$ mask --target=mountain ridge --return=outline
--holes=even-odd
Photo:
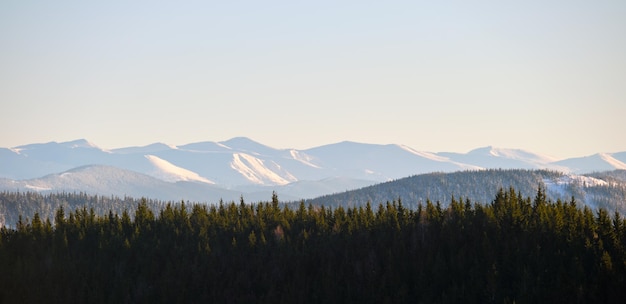
[[[602,153],[575,158],[559,159],[530,151],[489,146],[476,148],[466,153],[421,151],[402,144],[375,144],[343,141],[305,149],[277,149],[246,137],[237,137],[222,141],[203,141],[176,146],[164,143],[155,143],[143,146],[124,147],[110,150],[104,149],[86,139],[63,142],[34,143],[8,148],[0,148],[0,178],[12,180],[14,185],[22,181],[33,181],[52,174],[58,174],[89,165],[109,166],[150,176],[156,180],[169,183],[186,182],[206,183],[226,190],[265,189],[291,189],[287,196],[291,198],[309,198],[313,195],[323,195],[322,189],[329,189],[328,178],[342,180],[342,191],[425,173],[497,169],[547,169],[572,174],[588,173],[626,168],[626,152]],[[102,174],[103,179],[110,178],[95,170],[91,174]],[[33,189],[45,189],[32,183]],[[286,187],[296,182],[298,186]],[[339,189],[330,187],[334,191]]]

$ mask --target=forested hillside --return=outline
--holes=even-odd
[[[50,219],[54,224],[55,211],[61,208],[72,211],[78,209],[93,210],[95,215],[106,215],[110,211],[117,214],[121,214],[126,210],[132,214],[139,203],[143,199],[128,197],[121,198],[113,196],[113,197],[90,195],[83,193],[65,193],[43,194],[35,192],[0,192],[0,226],[5,226],[14,227],[21,216],[25,220],[30,220],[37,213],[42,220]],[[144,199],[146,206],[154,212],[157,212],[166,205],[166,202],[149,199]]]
[[[545,170],[524,170],[514,169],[510,170],[492,169],[493,170],[464,171],[449,173],[438,173],[422,174],[341,193],[328,195],[306,201],[307,204],[331,206],[362,206],[368,202],[375,204],[401,199],[406,206],[413,208],[429,199],[434,202],[439,201],[445,205],[454,197],[464,197],[476,202],[487,203],[491,201],[493,193],[499,189],[513,187],[525,196],[532,196],[538,187],[544,187],[548,198],[554,201],[558,199],[568,201],[573,197],[581,204],[596,208],[600,207],[626,214],[626,183],[623,178],[625,170],[608,171],[587,176],[581,175],[567,175],[560,172]]]
[[[622,182],[626,182],[626,170],[614,170],[612,171],[597,172],[593,173],[587,174],[589,176],[603,179],[608,180],[612,180]]]
[[[549,201],[541,187],[531,199],[512,189],[498,191],[489,204],[480,204],[464,199],[451,199],[445,206],[427,200],[411,210],[398,200],[373,207],[369,204],[352,208],[331,208],[300,205],[296,208],[281,207],[275,194],[271,202],[206,205],[169,204],[155,214],[145,200],[138,204],[133,216],[127,212],[97,216],[93,210],[56,210],[54,224],[36,214],[31,221],[20,221],[15,229],[0,228],[0,303],[195,303],[565,303],[622,303],[626,295],[626,221],[618,213],[610,214],[603,208],[595,212],[587,207],[580,208],[576,201]]]

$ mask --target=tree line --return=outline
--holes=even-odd
[[[546,198],[545,190],[539,187],[534,198],[524,197],[514,189],[499,189],[489,204],[474,203],[467,199],[453,197],[445,207],[439,202],[419,203],[416,208],[407,208],[400,199],[373,206],[369,203],[352,208],[305,205],[304,201],[295,207],[281,205],[275,193],[270,201],[250,204],[243,201],[210,205],[169,203],[155,212],[146,200],[140,201],[132,214],[126,211],[101,215],[85,207],[69,210],[57,208],[53,220],[35,214],[31,220],[19,219],[15,228],[0,228],[0,303],[153,303],[157,302],[262,303],[459,303],[528,303],[532,302],[621,303],[626,295],[626,221],[620,214],[578,206],[576,200],[554,202]]]
[[[40,193],[32,191],[22,192],[2,191],[0,194],[0,226],[8,226],[14,228],[21,215],[25,219],[32,219],[33,215],[37,213],[41,220],[50,219],[54,225],[54,219],[56,211],[60,208],[67,210],[73,210],[85,208],[89,210],[93,209],[96,215],[100,216],[105,215],[110,211],[114,213],[120,214],[125,210],[132,215],[140,202],[145,201],[146,205],[154,212],[157,212],[165,206],[168,202],[152,199],[140,199],[127,196],[123,197],[95,195],[81,192]]]

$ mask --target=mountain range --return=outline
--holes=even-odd
[[[0,190],[62,191],[74,191],[105,195],[149,197],[167,200],[189,200],[201,202],[215,202],[219,200],[237,200],[242,196],[249,200],[267,199],[275,190],[283,200],[299,200],[354,189],[424,173],[493,169],[547,169],[570,174],[579,174],[626,168],[626,152],[596,154],[577,158],[557,159],[525,150],[488,147],[479,148],[466,153],[420,151],[404,145],[393,144],[381,145],[346,141],[303,150],[291,149],[276,149],[244,137],[238,137],[219,142],[208,141],[176,146],[160,143],[150,145],[107,150],[83,139],[66,142],[37,143],[8,148],[0,148]]]

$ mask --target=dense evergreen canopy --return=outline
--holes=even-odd
[[[533,200],[512,189],[498,191],[491,203],[484,205],[454,197],[446,206],[428,201],[414,209],[406,208],[400,200],[373,207],[369,204],[353,208],[327,208],[301,204],[296,208],[281,207],[275,194],[271,201],[255,204],[233,203],[211,206],[203,205],[169,204],[156,212],[144,201],[139,203],[133,214],[110,212],[102,217],[87,208],[71,210],[57,209],[54,220],[42,219],[37,213],[32,219],[19,221],[15,229],[3,228],[0,232],[0,303],[146,303],[163,302],[258,303],[439,303],[453,302],[496,303],[565,302],[622,303],[626,295],[626,221],[617,213],[611,215],[603,209],[578,208],[574,199],[568,202],[546,200],[545,191],[539,188]]]
[[[450,201],[452,196],[468,198],[472,201],[484,203],[490,202],[498,189],[513,187],[524,196],[533,196],[540,185],[545,189],[546,197],[554,201],[558,200],[569,201],[573,196],[579,204],[620,212],[622,215],[626,215],[626,170],[615,170],[575,176],[556,171],[546,170],[500,169],[489,169],[487,170],[461,171],[448,173],[436,172],[412,176],[339,193],[326,195],[312,199],[306,200],[307,204],[331,206],[336,207],[340,206],[347,207],[364,206],[366,202],[385,202],[401,197],[405,202],[405,206],[414,209],[420,202],[424,204],[426,200],[439,201],[446,206]]]

